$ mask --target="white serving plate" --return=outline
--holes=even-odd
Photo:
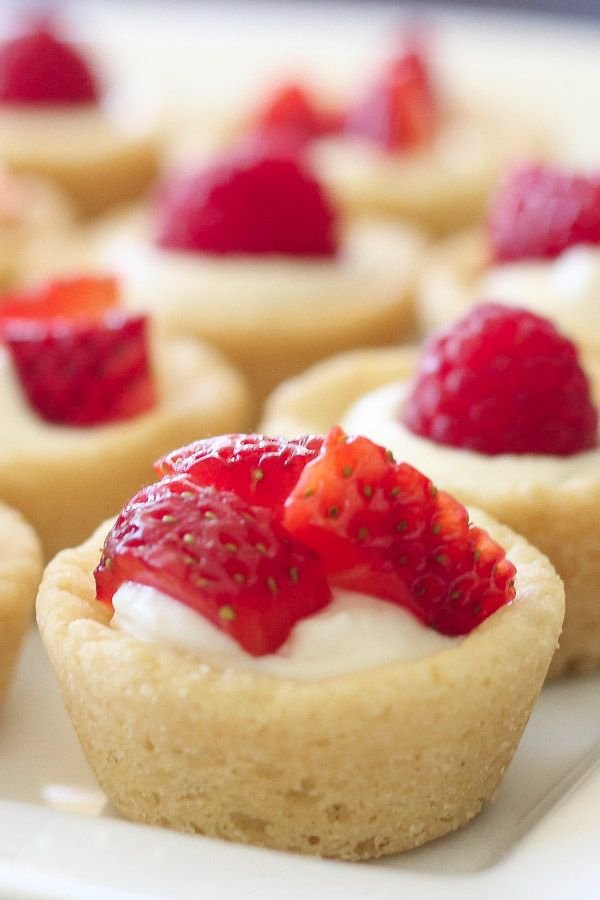
[[[600,869],[597,852],[600,821],[600,676],[569,680],[545,688],[495,802],[463,830],[411,853],[366,864],[340,863],[263,850],[126,823],[109,807],[85,760],[61,704],[59,694],[37,633],[32,629],[8,703],[0,719],[0,896],[12,898],[61,898],[77,900],[92,898],[152,897],[269,900],[342,897],[346,900],[440,897],[459,900],[471,897],[486,898],[553,897],[600,898]]]
[[[119,900],[126,897],[201,898],[208,900],[286,900],[434,898],[448,900],[519,900],[525,898],[596,900],[600,897],[600,676],[567,681],[546,687],[494,804],[465,829],[417,851],[368,864],[346,864],[257,849],[126,823],[109,808],[82,754],[63,708],[37,634],[32,630],[8,702],[0,713],[0,898],[30,898]],[[251,87],[265,81],[274,69],[306,70],[340,90],[359,78],[380,51],[383,38],[398,17],[398,4],[370,3],[226,3],[91,1],[72,6],[86,34],[110,57],[115,68],[132,72],[169,104],[208,116],[238,108]],[[600,30],[590,24],[570,25],[512,17],[463,16],[446,9],[438,17],[443,63],[457,83],[473,93],[508,101],[545,118],[557,133],[564,158],[600,163],[600,120],[596,114],[600,92]]]

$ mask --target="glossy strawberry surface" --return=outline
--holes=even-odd
[[[331,600],[331,592],[317,556],[290,537],[269,509],[251,506],[234,493],[200,485],[185,476],[173,476],[143,489],[127,504],[107,538],[100,563],[95,573],[98,600],[109,602],[120,585],[128,581],[156,588],[200,613],[219,629],[233,637],[249,654],[258,655],[275,652],[287,638],[295,622],[318,611]]]
[[[515,168],[505,177],[492,201],[488,218],[488,229],[493,259],[497,262],[510,262],[528,259],[554,258],[570,247],[579,244],[596,245],[600,243],[600,174],[585,175],[563,170],[553,165],[539,164],[525,164]]]
[[[403,423],[413,432],[438,443],[489,454],[536,454],[569,456],[597,446],[598,417],[587,378],[580,364],[575,346],[558,332],[551,322],[528,311],[487,302],[476,307],[465,317],[433,338],[426,344],[401,416]]]
[[[311,140],[340,130],[344,121],[341,115],[318,105],[316,101],[302,85],[291,82],[279,85],[266,101],[256,117],[253,127],[266,134],[288,136],[290,140],[300,147]]]
[[[28,29],[0,45],[0,104],[20,106],[63,106],[96,103],[100,100],[100,90],[96,78],[83,56],[71,45],[56,34],[49,21],[41,20],[34,22]]]
[[[336,217],[332,206],[318,182],[298,156],[291,152],[278,149],[268,140],[255,136],[239,147],[200,170],[173,176],[159,189],[156,199],[156,242],[162,249],[214,255],[273,255],[327,258],[337,253]]]
[[[28,402],[40,417],[51,423],[73,426],[92,426],[131,418],[150,409],[156,401],[154,384],[149,357],[145,316],[129,317],[119,313],[110,313],[101,321],[70,321],[66,319],[6,318],[2,326],[3,339]]]
[[[440,117],[438,100],[428,65],[423,54],[414,49],[398,56],[389,63],[366,94],[347,114],[346,131],[351,135],[361,138],[379,146],[384,150],[394,152],[411,150],[430,143],[433,139],[439,126]]]
[[[483,530],[469,526],[467,510],[447,493],[437,491],[428,478],[406,463],[396,463],[386,450],[364,437],[347,437],[338,426],[330,432],[317,459],[305,467],[286,503],[283,522],[289,533],[318,553],[332,585],[365,592],[408,608],[427,625],[449,635],[465,634],[514,597],[514,568],[503,551]]]
[[[159,474],[185,474],[199,484],[232,491],[248,503],[268,507],[277,515],[281,515],[284,502],[297,481],[304,466],[318,455],[322,445],[322,436],[307,436],[296,439],[274,438],[262,435],[230,434],[201,440],[172,452],[157,462],[155,468]]]

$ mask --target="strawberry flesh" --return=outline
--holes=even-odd
[[[215,255],[277,255],[325,258],[334,256],[337,252],[336,225],[334,210],[318,182],[294,153],[278,148],[271,141],[255,136],[236,149],[200,171],[174,176],[159,189],[156,199],[156,243],[163,249]]]
[[[552,259],[573,245],[600,245],[600,174],[587,176],[568,172],[553,166],[541,164],[520,165],[509,173],[499,188],[493,200],[488,217],[488,232],[494,261],[502,263],[528,259]]]
[[[348,438],[338,426],[326,437],[320,456],[304,468],[285,505],[283,523],[292,536],[318,553],[332,585],[368,593],[405,607],[427,625],[447,635],[466,634],[500,607],[514,599],[514,568],[503,551],[484,531],[469,526],[466,509],[450,496],[435,489],[430,480],[406,463],[396,464],[385,449],[362,437]]]
[[[231,434],[201,440],[172,452],[158,461],[154,467],[159,474],[184,474],[199,484],[231,491],[252,505],[269,507],[276,516],[281,516],[285,500],[295,485],[304,466],[318,455],[322,445],[322,437],[308,436],[296,439],[273,438],[259,435]]]
[[[49,106],[87,104],[96,104],[100,98],[99,86],[88,64],[75,48],[58,37],[47,20],[34,22],[26,31],[0,45],[0,104],[22,106],[34,105]]]
[[[130,581],[158,589],[202,614],[216,627],[232,637],[249,653],[256,656],[274,652],[283,644],[297,621],[318,611],[331,601],[331,592],[317,556],[288,535],[269,509],[251,506],[234,493],[200,485],[182,475],[167,478],[140,491],[125,507],[106,540],[100,563],[95,573],[98,600],[110,603],[115,591],[125,582]]]
[[[339,131],[342,126],[342,117],[334,112],[320,108],[306,90],[298,83],[281,84],[268,99],[257,115],[254,126],[260,133],[285,136],[299,147],[316,138]]]
[[[402,422],[413,432],[440,444],[463,448],[486,454],[537,454],[567,456],[597,447],[598,415],[592,399],[589,382],[580,364],[575,346],[558,332],[551,322],[528,311],[491,303],[477,305],[467,316],[431,339],[426,345],[402,413]]]
[[[65,318],[71,321],[79,319],[90,319],[97,320],[118,304],[118,281],[112,277],[96,277],[86,276],[51,281],[34,290],[5,295],[0,298],[0,332],[7,320],[16,318],[42,320],[52,318]]]
[[[129,317],[119,313],[109,313],[101,322],[90,320],[70,321],[66,319],[6,318],[2,326],[3,338],[29,405],[45,420],[52,423],[73,426],[90,426],[132,418],[150,409],[156,400],[149,358],[145,316]]]
[[[438,99],[424,55],[416,49],[412,49],[394,58],[364,97],[347,114],[345,129],[347,133],[375,144],[389,152],[408,151],[426,145],[432,141],[439,126],[440,117]]]

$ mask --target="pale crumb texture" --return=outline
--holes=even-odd
[[[313,156],[317,171],[342,207],[350,214],[372,214],[397,217],[418,225],[434,236],[442,236],[480,221],[485,212],[490,193],[509,162],[519,155],[541,157],[547,142],[540,128],[515,116],[514,108],[507,116],[499,109],[493,114],[479,108],[455,108],[450,108],[437,136],[431,146],[398,153],[387,153],[364,142],[330,137],[314,143]]]
[[[31,623],[36,590],[40,581],[43,567],[40,544],[34,531],[18,512],[0,504],[0,613],[0,700],[5,696],[16,661],[22,640]]]
[[[115,514],[136,491],[156,478],[152,465],[156,459],[179,446],[200,438],[229,431],[243,431],[252,421],[252,405],[246,382],[217,352],[199,342],[183,338],[158,337],[154,344],[158,402],[149,412],[122,422],[85,428],[50,425],[26,407],[16,383],[8,390],[5,402],[14,406],[5,409],[3,442],[0,448],[0,498],[21,511],[40,536],[47,560],[62,548],[81,542],[103,518]]]
[[[586,453],[586,471],[578,472],[577,457],[570,477],[552,477],[545,484],[536,479],[535,465],[522,478],[519,474],[521,459],[511,455],[503,467],[500,457],[485,457],[412,438],[407,431],[405,459],[424,471],[440,487],[452,493],[465,503],[477,505],[519,533],[549,557],[565,584],[567,610],[560,645],[550,668],[550,677],[600,668],[600,542],[598,538],[598,518],[600,514],[600,450],[595,464]],[[326,431],[335,423],[341,422],[351,406],[363,395],[387,383],[406,380],[414,370],[419,351],[401,348],[397,350],[365,351],[337,356],[280,386],[269,398],[260,428],[267,433],[291,435]],[[586,359],[598,396],[600,389],[600,360]],[[493,470],[479,478],[480,462],[493,460]]]
[[[77,153],[77,138],[63,156],[48,151],[44,141],[35,141],[25,134],[22,140],[17,140],[15,134],[0,136],[0,154],[12,171],[47,179],[67,195],[81,217],[91,217],[143,196],[156,181],[160,172],[161,142],[157,134],[149,133],[115,137],[113,142],[104,141],[91,148],[86,145]]]
[[[125,817],[138,821],[262,846],[350,860],[366,859],[413,848],[464,825],[492,798],[515,749],[547,671],[560,631],[564,608],[562,584],[546,559],[520,538],[478,513],[477,518],[506,546],[519,571],[517,600],[490,618],[458,646],[417,662],[401,662],[366,672],[307,683],[213,669],[189,655],[135,639],[110,627],[111,608],[96,602],[92,574],[107,527],[106,523],[81,547],[61,553],[48,566],[38,596],[38,623],[67,707],[89,761],[109,799]]]

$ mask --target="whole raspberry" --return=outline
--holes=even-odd
[[[518,166],[508,174],[493,200],[488,219],[488,230],[495,262],[506,262],[530,258],[554,258],[571,246],[578,244],[600,244],[600,175],[585,176],[566,172],[551,166],[536,164]]]
[[[73,46],[59,38],[55,33],[50,20],[44,18],[32,22],[30,28],[17,36],[0,45],[0,103],[19,105],[63,105],[97,103],[100,98],[100,88],[93,73],[85,60]]]
[[[486,302],[476,307],[463,319],[430,340],[426,346],[402,415],[402,421],[410,430],[435,442],[492,455],[505,453],[567,456],[596,447],[598,418],[590,394],[589,383],[579,363],[576,349],[570,341],[561,336],[549,321],[527,311]]]
[[[218,255],[230,254],[329,257],[337,252],[335,213],[321,186],[296,155],[279,148],[271,141],[256,136],[202,170],[175,177],[165,183],[157,195],[156,213],[157,227],[156,242],[161,248]]]

